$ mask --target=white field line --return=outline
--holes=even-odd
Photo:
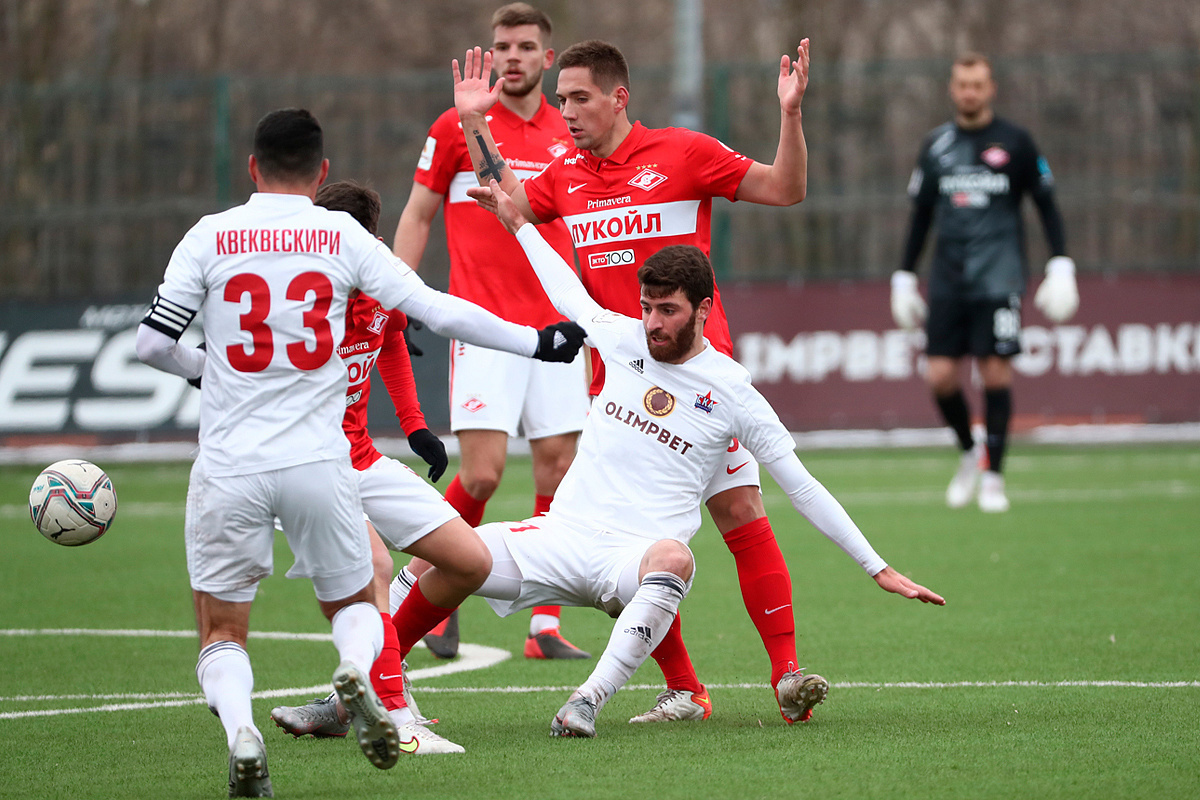
[[[95,706],[8,712],[0,712],[0,719],[10,719],[99,712],[127,711],[204,704],[204,698],[194,693],[167,692],[163,693],[140,693],[0,696],[0,702],[48,702],[112,700],[139,701],[111,703]],[[460,656],[450,663],[411,671],[409,676],[415,681],[487,668],[511,658],[511,652],[498,648],[462,642],[459,649]],[[196,638],[195,631],[160,631],[135,629],[2,629],[0,635],[13,636],[82,636]],[[328,682],[312,686],[258,691],[251,696],[256,699],[268,699],[327,694],[332,686]],[[306,641],[332,641],[331,634],[272,632],[250,632],[250,639]]]
[[[1028,489],[1009,486],[1007,493],[1010,499],[1026,504],[1052,504],[1090,502],[1119,502],[1146,498],[1189,499],[1200,495],[1200,485],[1181,480],[1155,482],[1139,482],[1121,487],[1103,488],[1084,488]],[[841,491],[837,496],[843,503],[921,505],[942,502],[945,490],[939,488],[926,490]],[[183,503],[131,502],[120,505],[118,513],[121,517],[134,516],[184,515]],[[18,504],[0,505],[0,520],[29,519],[28,506]],[[777,504],[788,504],[785,499],[776,498],[767,502]],[[517,504],[524,504],[526,500],[513,500]],[[505,505],[502,500],[495,502]]]
[[[1009,486],[1006,493],[1011,500],[1024,504],[1043,504],[1125,502],[1130,500],[1151,498],[1172,499],[1190,499],[1200,495],[1200,486],[1177,480],[1161,482],[1143,482],[1122,487],[1105,488],[1051,489],[1025,489]],[[872,505],[927,505],[944,502],[944,490],[918,490],[896,489],[883,491],[838,491],[837,498],[844,504]],[[768,506],[790,506],[786,497],[764,497]]]

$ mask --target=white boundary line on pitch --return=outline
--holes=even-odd
[[[41,702],[99,700],[130,700],[142,702],[111,703],[98,706],[6,712],[0,712],[0,719],[11,719],[99,712],[110,712],[186,706],[203,704],[206,699],[194,693],[167,692],[163,693],[122,693],[114,694],[28,695],[0,697],[0,702]],[[513,657],[509,651],[493,647],[462,642],[459,648],[459,658],[442,665],[413,670],[408,674],[415,681],[488,668]],[[0,629],[1,636],[104,636],[113,637],[196,638],[196,631],[129,629],[92,629],[64,628],[60,629]],[[270,699],[309,695],[326,695],[332,684],[324,683],[312,686],[258,691],[252,694],[253,699]],[[296,641],[332,641],[332,634],[259,631],[250,633],[250,639]]]

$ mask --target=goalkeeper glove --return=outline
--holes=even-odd
[[[1075,313],[1079,305],[1079,299],[1075,275],[1075,264],[1071,258],[1064,256],[1055,256],[1047,262],[1045,276],[1035,295],[1034,304],[1051,321],[1059,323],[1069,320]]]
[[[583,344],[586,334],[583,328],[574,322],[560,322],[548,326],[538,331],[538,343],[533,358],[544,361],[568,363],[572,361]]]
[[[897,270],[891,276],[891,308],[894,320],[899,327],[906,330],[917,330],[921,325],[927,316],[927,307],[917,288],[918,281],[915,273],[907,270]]]
[[[426,428],[415,431],[407,437],[408,443],[413,452],[422,458],[430,467],[428,474],[430,481],[435,482],[443,475],[448,463],[448,459],[445,447],[441,440]]]

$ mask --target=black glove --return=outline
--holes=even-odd
[[[426,428],[415,431],[407,437],[408,443],[413,452],[420,456],[430,467],[428,474],[430,480],[436,482],[444,473],[448,465],[448,459],[445,447],[439,438]]]
[[[419,357],[424,355],[423,349],[416,345],[410,335],[406,334],[405,339],[408,352],[411,357]],[[416,319],[409,317],[408,322],[407,331],[418,331],[424,328],[423,323]]]
[[[187,383],[198,389],[201,389],[201,383],[202,375],[195,378],[187,379]],[[202,342],[198,345],[198,349],[206,351],[206,342]]]
[[[586,331],[580,326],[573,322],[559,322],[546,327],[538,331],[538,345],[532,358],[544,361],[568,363],[574,360],[586,337]]]

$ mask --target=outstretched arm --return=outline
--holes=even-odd
[[[508,231],[516,236],[548,297],[557,310],[569,319],[580,321],[592,318],[604,310],[587,292],[575,272],[546,241],[522,213],[511,197],[493,180],[490,184],[490,189],[497,202],[497,216]]]
[[[786,54],[781,57],[777,91],[781,108],[781,128],[775,161],[769,166],[756,162],[750,166],[736,193],[736,199],[768,205],[786,206],[801,202],[806,194],[807,172],[807,149],[802,127],[801,102],[808,84],[809,62],[809,40],[804,38],[797,49],[797,58],[793,62]]]
[[[492,53],[476,47],[466,52],[461,73],[457,58],[452,61],[455,103],[460,119],[465,140],[476,176],[482,188],[469,190],[468,194],[482,206],[495,213],[495,202],[487,188],[490,180],[495,180],[512,197],[526,219],[535,223],[539,222],[528,203],[521,182],[502,158],[486,121],[486,113],[498,100],[501,87],[499,82],[489,89],[488,84],[492,66]]]
[[[878,555],[844,509],[826,488],[807,471],[794,452],[788,452],[784,456],[763,465],[789,497],[794,507],[822,533],[858,562],[875,580],[881,588],[911,599],[919,599],[923,602],[945,605],[944,599],[930,590],[913,582],[890,567]]]

